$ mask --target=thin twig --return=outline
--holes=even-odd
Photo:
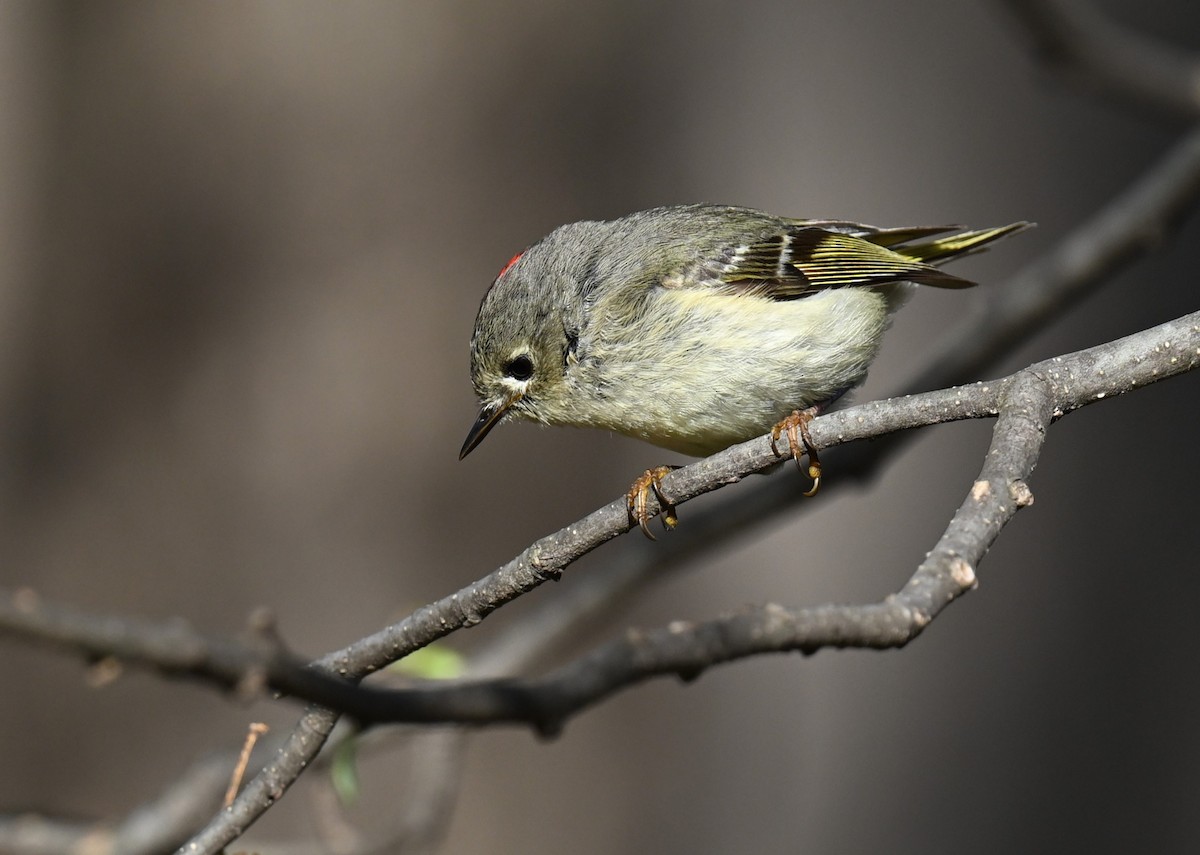
[[[235,798],[240,787],[252,751],[260,736],[268,732],[269,728],[265,723],[251,723],[247,733],[223,801],[225,807],[231,805]]]

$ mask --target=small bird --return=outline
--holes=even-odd
[[[797,464],[807,455],[815,494],[822,471],[805,426],[814,416],[864,379],[892,314],[914,284],[956,289],[976,284],[935,267],[1030,226],[1025,221],[987,230],[959,231],[954,226],[879,228],[854,222],[787,218],[743,207],[688,205],[655,208],[608,221],[586,221],[563,225],[507,262],[484,296],[471,339],[471,377],[483,406],[460,451],[461,460],[503,419],[512,416],[544,424],[599,428],[619,432],[687,455],[704,456],[771,431],[772,448],[784,433]],[[630,516],[649,537],[647,499],[652,490],[661,504],[664,527],[674,527],[676,515],[658,483],[671,466],[645,472],[627,493]]]

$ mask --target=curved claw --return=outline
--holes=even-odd
[[[804,496],[809,497],[815,496],[819,490],[821,482],[821,467],[818,465],[810,465],[808,472],[809,476],[812,480],[812,487],[803,493]]]
[[[648,510],[648,498],[652,490],[660,506],[662,522],[665,530],[673,529],[678,522],[673,502],[665,496],[661,487],[661,478],[678,467],[674,466],[660,466],[647,470],[633,482],[626,496],[629,515],[631,520],[636,522],[646,536],[652,540],[656,540],[648,524],[651,515]]]
[[[797,410],[774,426],[771,433],[771,449],[778,458],[783,456],[778,449],[777,444],[780,437],[786,433],[791,454],[798,468],[804,473],[804,468],[801,464],[802,457],[808,456],[807,474],[813,483],[811,488],[803,494],[807,497],[816,496],[821,483],[822,467],[808,429],[808,425],[819,412],[818,407],[810,407],[804,410]]]

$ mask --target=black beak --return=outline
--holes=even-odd
[[[492,408],[487,406],[482,408],[477,419],[471,428],[460,451],[459,457],[460,461],[467,456],[486,436],[495,425],[499,423],[510,407],[520,399],[521,394],[514,394],[504,402]]]

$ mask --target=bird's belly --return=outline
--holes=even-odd
[[[829,401],[863,380],[888,322],[888,300],[876,291],[844,288],[790,301],[698,291],[663,292],[664,305],[654,325],[638,332],[636,351],[613,354],[612,365],[622,374],[612,387],[629,389],[620,419],[606,427],[688,455],[703,456],[763,434],[792,411]]]

